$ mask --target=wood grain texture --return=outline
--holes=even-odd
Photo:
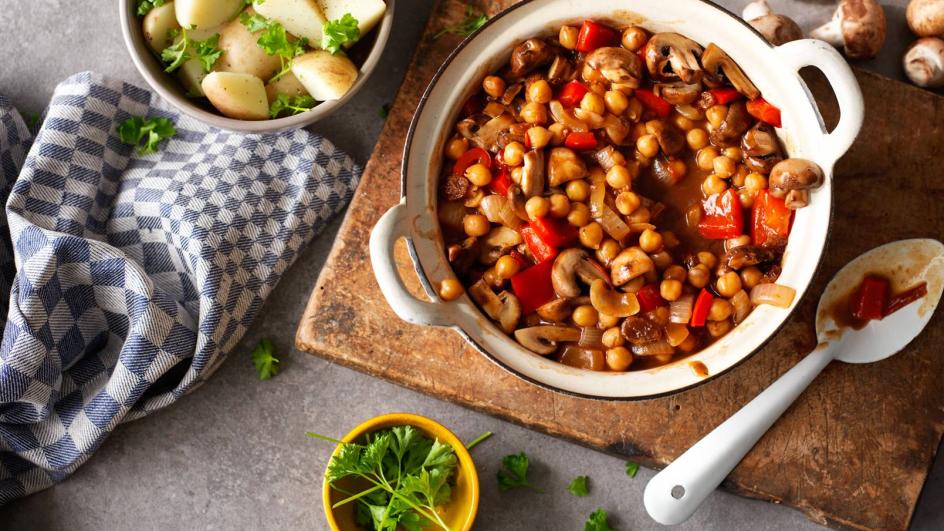
[[[789,369],[815,344],[813,325],[816,302],[828,279],[846,262],[874,246],[897,239],[923,236],[942,238],[944,223],[944,98],[864,71],[856,72],[866,100],[866,121],[860,138],[836,168],[834,220],[826,257],[811,288],[788,324],[764,349],[728,373],[690,391],[661,399],[633,402],[594,401],[556,394],[522,381],[489,362],[451,331],[405,324],[394,315],[380,293],[369,265],[367,243],[370,230],[383,212],[399,200],[399,168],[406,131],[424,87],[459,39],[449,36],[434,41],[430,36],[463,14],[459,2],[446,0],[436,6],[335,244],[300,323],[296,341],[298,348],[375,376],[602,451],[632,458],[650,467],[663,467]],[[819,523],[841,528],[906,529],[944,430],[944,321],[939,313],[925,332],[900,355],[871,365],[831,364],[725,481],[724,487],[739,494],[794,506]],[[396,259],[404,272],[413,268],[403,248]],[[478,3],[493,14],[511,2]],[[810,86],[816,94],[824,93],[822,80],[813,79]],[[826,108],[827,122],[837,111]]]

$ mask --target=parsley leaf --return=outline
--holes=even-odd
[[[159,7],[165,4],[166,0],[138,0],[137,5],[137,16],[144,16],[154,8]]]
[[[607,520],[607,513],[603,508],[598,508],[589,516],[585,524],[584,531],[617,531],[610,526]]]
[[[173,123],[170,119],[160,117],[152,118],[132,117],[119,124],[117,131],[120,140],[124,143],[137,146],[139,154],[149,154],[157,151],[157,144],[162,140],[173,136],[177,133]]]
[[[568,487],[568,491],[574,496],[580,497],[587,496],[589,492],[588,481],[588,476],[582,475],[584,476],[578,476],[572,480]]]
[[[223,52],[219,47],[219,41],[220,35],[217,33],[202,41],[192,41],[197,57],[201,63],[205,72],[210,72],[213,66],[216,62],[222,56]]]
[[[483,26],[488,20],[488,16],[483,13],[477,11],[470,5],[466,5],[465,15],[465,19],[459,23],[445,28],[436,33],[433,38],[437,39],[446,34],[455,34],[463,37],[467,37]]]
[[[493,436],[493,433],[489,431],[486,431],[471,441],[466,445],[466,450],[470,450],[482,442]]]
[[[302,95],[290,96],[283,94],[279,94],[270,106],[270,117],[275,118],[281,115],[293,115],[302,113],[312,109],[318,103],[315,99],[309,95]]]
[[[638,471],[639,467],[637,463],[626,461],[626,474],[630,477],[634,479]]]
[[[497,478],[500,490],[505,491],[519,487],[526,487],[539,492],[544,491],[528,482],[527,476],[529,465],[529,460],[525,452],[505,456],[502,460],[502,467],[497,473]]]
[[[272,83],[290,71],[293,58],[305,53],[308,39],[303,37],[292,41],[288,38],[288,34],[285,29],[280,23],[266,18],[256,13],[243,12],[238,19],[251,33],[261,32],[256,42],[258,46],[269,56],[278,55],[281,61],[280,70],[268,81]]]
[[[186,28],[182,28],[179,33],[180,39],[170,46],[164,49],[161,53],[161,60],[168,65],[164,71],[170,74],[191,58],[188,49],[191,43]],[[174,39],[178,36],[175,32]]]
[[[322,29],[323,33],[321,43],[321,48],[333,54],[337,54],[345,44],[356,42],[360,37],[360,31],[358,25],[358,20],[349,13],[345,13],[341,18],[326,22]]]
[[[278,374],[280,369],[280,360],[274,357],[274,347],[271,341],[266,338],[262,338],[252,353],[252,361],[257,371],[260,380],[267,380]]]

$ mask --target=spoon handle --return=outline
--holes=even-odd
[[[669,525],[682,523],[692,515],[708,495],[714,490],[781,415],[834,357],[832,343],[826,343],[819,346],[794,367],[731,417],[698,442],[650,480],[644,494],[644,504],[650,516],[659,523]]]

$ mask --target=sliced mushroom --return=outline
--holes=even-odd
[[[784,198],[789,208],[796,209],[807,205],[809,200],[808,191],[822,185],[824,181],[824,175],[821,168],[815,163],[806,159],[788,158],[775,165],[772,169],[768,181],[771,194],[776,197]]]
[[[729,268],[736,270],[746,267],[752,266],[775,261],[782,255],[783,249],[782,245],[787,242],[779,242],[771,246],[743,245],[729,250],[725,256],[725,262]]]
[[[912,32],[921,37],[925,37],[944,36],[944,1],[940,0],[911,0],[906,9],[906,16],[908,25]]]
[[[709,134],[709,138],[712,144],[721,147],[731,147],[736,146],[740,143],[742,135],[749,129],[754,121],[753,117],[749,114],[743,101],[739,101],[731,104],[721,125],[711,130]]]
[[[745,164],[749,169],[766,174],[778,163],[782,160],[782,153],[780,145],[772,126],[762,122],[758,122],[742,136],[741,147]]]
[[[512,203],[513,208],[517,217],[523,221],[528,221],[530,220],[525,207],[527,199],[521,189],[520,185],[514,184],[510,186],[506,196]]]
[[[513,49],[510,60],[510,72],[513,77],[518,78],[523,77],[532,71],[539,67],[550,63],[557,54],[553,47],[541,39],[531,38],[520,44]]]
[[[550,65],[548,72],[548,81],[555,84],[569,81],[575,78],[576,68],[574,64],[568,59],[561,55],[557,55]]]
[[[811,31],[810,36],[814,38],[823,40],[837,47],[842,47],[846,56],[852,59],[868,59],[876,56],[884,44],[886,36],[886,20],[882,6],[875,0],[841,0],[831,20],[825,24]]]
[[[512,126],[515,122],[514,117],[509,113],[504,113],[499,116],[490,119],[487,115],[481,114],[475,115],[460,121],[457,125],[457,129],[462,136],[468,139],[476,146],[488,150],[497,150],[499,134]]]
[[[663,80],[678,79],[686,83],[692,83],[700,79],[701,71],[698,60],[703,51],[702,47],[694,41],[677,33],[665,32],[654,34],[647,43],[645,49],[645,58],[648,71],[654,78]]]
[[[484,279],[480,279],[469,287],[469,294],[489,317],[498,322],[503,330],[510,334],[516,328],[522,312],[520,302],[516,296],[504,290],[497,295],[493,292]]]
[[[620,252],[612,261],[610,265],[611,271],[611,278],[613,285],[618,286],[624,285],[630,281],[655,269],[653,260],[640,247],[630,247]]]
[[[925,37],[918,40],[910,46],[903,58],[903,67],[908,78],[916,85],[921,87],[934,88],[944,86],[944,39],[933,37]]]
[[[558,343],[563,342],[574,342],[579,341],[581,332],[579,328],[567,326],[551,325],[542,325],[519,329],[514,331],[514,336],[519,343],[526,348],[538,354],[547,355],[556,351]]]
[[[519,232],[503,225],[499,225],[494,227],[487,236],[481,239],[480,243],[479,258],[479,262],[485,265],[492,265],[503,255],[509,250],[522,243],[522,238]]]
[[[702,87],[701,83],[688,84],[683,82],[675,82],[673,83],[662,83],[654,85],[653,90],[656,95],[673,105],[684,105],[691,104],[699,97]]]
[[[557,298],[537,308],[536,312],[543,320],[556,323],[564,322],[571,317],[573,310],[579,305],[574,298]]]
[[[447,249],[447,257],[454,271],[460,274],[465,274],[471,267],[476,259],[478,243],[476,237],[469,237],[462,241],[461,244],[452,244]]]
[[[509,143],[516,142],[523,144],[525,143],[525,134],[532,125],[525,123],[515,123],[506,130],[499,133],[498,137],[497,144],[500,149],[504,149]]]
[[[547,179],[549,187],[558,187],[569,181],[582,178],[587,175],[587,167],[583,159],[576,154],[573,150],[565,147],[555,147],[550,151],[547,163]]]
[[[545,174],[544,153],[543,149],[533,149],[524,154],[524,159],[520,185],[523,195],[529,198],[543,193],[545,182]]]
[[[651,321],[645,318],[637,316],[630,316],[625,318],[621,326],[621,332],[626,341],[634,345],[642,345],[654,342],[662,338],[662,329]]]
[[[585,60],[587,65],[598,72],[609,81],[634,88],[638,88],[642,78],[642,61],[638,55],[622,47],[600,47],[588,54]]]
[[[523,83],[513,83],[507,87],[500,100],[502,104],[507,105],[511,105],[520,92],[522,91],[524,87]]]
[[[591,285],[590,290],[590,298],[592,306],[601,314],[613,317],[626,317],[638,313],[640,308],[638,301],[635,295],[631,293],[618,292],[610,288],[607,282],[603,280],[594,280]]]
[[[705,82],[713,86],[720,86],[725,78],[742,94],[749,99],[760,97],[760,92],[734,61],[719,47],[711,42],[705,49],[702,55],[701,60],[705,75]]]
[[[585,284],[590,284],[595,280],[609,280],[603,270],[597,267],[595,263],[583,249],[575,248],[569,248],[559,253],[552,266],[551,277],[553,289],[559,296],[572,298],[580,296],[581,290],[577,282],[578,277]]]
[[[681,132],[672,125],[662,120],[658,120],[647,123],[647,129],[651,130],[653,135],[655,135],[663,153],[667,155],[674,155],[680,152],[685,146],[685,138]]]

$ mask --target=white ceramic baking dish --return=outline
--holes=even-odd
[[[863,100],[853,73],[839,53],[823,41],[799,40],[774,48],[736,16],[705,0],[533,0],[522,2],[495,17],[449,56],[429,85],[412,122],[403,155],[401,202],[389,210],[376,225],[370,237],[371,262],[383,293],[398,316],[411,323],[454,328],[489,359],[522,378],[551,389],[587,397],[615,399],[650,398],[682,390],[705,381],[688,366],[692,360],[703,362],[711,376],[717,376],[751,355],[779,330],[804,294],[818,266],[827,238],[831,213],[833,165],[858,135],[863,119]],[[790,156],[811,159],[822,167],[826,175],[825,185],[813,193],[810,206],[797,211],[779,282],[797,289],[797,296],[789,309],[760,306],[745,321],[705,350],[655,369],[622,373],[596,372],[569,367],[527,351],[484,316],[466,294],[451,303],[440,300],[432,287],[453,274],[445,254],[437,217],[437,185],[444,141],[449,135],[463,101],[477,89],[483,76],[506,61],[513,46],[534,35],[549,35],[563,23],[579,24],[585,18],[611,22],[615,25],[640,24],[650,31],[675,31],[706,45],[714,41],[739,64],[768,100],[782,110],[783,128],[777,131]],[[813,99],[797,71],[810,64],[825,73],[838,99],[841,117],[833,131],[828,133]],[[392,260],[394,242],[406,237],[418,275],[431,301],[418,300],[407,291]]]

